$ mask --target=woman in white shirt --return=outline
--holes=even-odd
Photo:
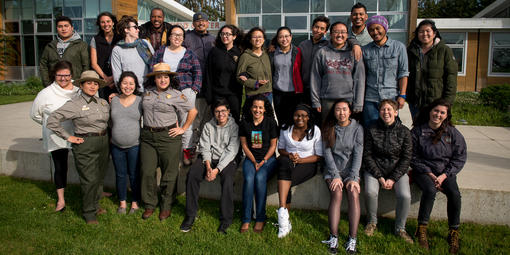
[[[291,231],[292,227],[289,219],[288,208],[291,202],[291,197],[290,188],[300,184],[312,178],[316,173],[317,163],[323,155],[321,133],[319,128],[313,124],[312,116],[310,107],[301,103],[295,109],[293,115],[293,123],[289,124],[283,125],[280,135],[278,147],[278,151],[280,155],[278,159],[278,187],[279,199],[278,220],[279,228],[278,237],[283,238]]]
[[[68,161],[68,152],[71,147],[70,143],[60,137],[46,127],[47,120],[50,114],[62,106],[66,102],[76,95],[79,89],[71,83],[72,71],[72,64],[64,60],[55,64],[51,75],[54,82],[44,89],[39,92],[33,103],[30,116],[34,121],[42,125],[43,146],[44,150],[50,153],[53,161],[55,170],[54,177],[54,181],[56,186],[58,199],[55,211],[59,212],[63,212],[65,208],[64,189],[67,183]],[[71,121],[66,121],[61,124],[71,134],[73,129]]]

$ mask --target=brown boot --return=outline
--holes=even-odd
[[[427,225],[423,224],[419,224],[415,234],[415,237],[417,237],[418,242],[420,246],[420,247],[424,248],[428,250],[429,248],[428,240],[427,235]]]
[[[459,250],[459,233],[458,229],[450,229],[449,231],[447,240],[449,245],[449,253],[452,254],[457,254]]]

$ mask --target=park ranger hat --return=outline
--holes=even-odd
[[[154,76],[160,74],[176,75],[177,73],[171,71],[171,66],[166,63],[158,63],[153,66],[153,72],[150,73],[145,76],[148,77]]]
[[[78,86],[82,85],[80,84],[86,81],[94,81],[98,83],[100,87],[102,87],[106,84],[104,80],[102,80],[96,72],[92,70],[87,70],[89,71],[84,71],[81,75],[80,79],[78,79],[73,83],[77,86]]]

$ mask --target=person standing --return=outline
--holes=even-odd
[[[220,220],[220,225],[217,231],[224,234],[232,223],[234,210],[233,194],[234,188],[234,176],[237,168],[237,164],[235,158],[239,150],[238,126],[230,114],[228,102],[224,99],[220,99],[213,103],[211,110],[213,111],[214,117],[205,125],[200,139],[199,148],[200,155],[188,172],[186,184],[186,216],[180,227],[181,232],[189,232],[192,226],[198,210],[198,197],[200,189],[200,184],[204,179],[210,182],[214,181],[218,175],[221,177]]]
[[[312,107],[321,113],[323,121],[325,119],[334,102],[340,99],[344,99],[353,105],[353,109],[354,113],[361,112],[363,108],[365,88],[365,67],[362,60],[356,61],[347,42],[347,25],[341,22],[336,22],[331,27],[330,36],[331,40],[330,44],[318,50],[314,58],[310,82],[311,88]]]
[[[261,27],[254,27],[245,35],[245,50],[239,60],[237,71],[237,77],[238,81],[245,89],[246,98],[254,96],[258,94],[262,94],[267,97],[270,102],[272,102],[272,80],[270,59],[264,48],[265,37],[265,33]]]
[[[288,123],[292,118],[292,111],[298,104],[303,103],[303,84],[301,74],[301,69],[302,57],[301,50],[292,44],[292,33],[289,27],[280,27],[270,44],[275,46],[275,50],[269,53],[271,64],[271,68],[273,84],[273,101],[275,108],[276,117],[280,123]]]
[[[195,106],[198,110],[199,114],[195,120],[193,133],[192,144],[197,144],[202,130],[204,126],[211,118],[210,111],[209,112],[210,107],[206,100],[206,96],[209,90],[210,90],[208,82],[206,61],[209,54],[214,45],[215,40],[215,36],[208,32],[209,24],[208,15],[200,11],[193,14],[193,22],[192,22],[194,29],[190,31],[187,31],[183,45],[186,48],[194,52],[200,63],[201,69],[203,76],[201,89],[196,98]]]
[[[434,21],[428,20],[422,20],[419,24],[414,33],[414,37],[407,49],[410,70],[408,87],[407,92],[407,99],[413,119],[418,114],[419,110],[435,100],[441,98],[453,104],[456,95],[457,85],[457,63],[451,49],[442,40]]]
[[[117,25],[117,31],[123,39],[119,41],[112,51],[111,57],[111,61],[113,77],[115,82],[118,82],[121,74],[125,71],[132,71],[137,77],[139,84],[138,90],[142,92],[144,91],[145,75],[149,72],[153,54],[154,54],[154,50],[149,42],[143,39],[139,39],[139,29],[136,19],[130,16],[123,16]]]
[[[93,68],[106,83],[106,86],[99,90],[99,96],[104,99],[108,100],[109,95],[117,92],[113,78],[110,58],[113,48],[121,38],[116,30],[117,20],[115,16],[109,12],[104,12],[99,14],[96,20],[96,24],[99,28],[99,32],[91,39],[90,46],[91,67]]]
[[[412,244],[413,240],[408,234],[405,229],[406,220],[409,212],[411,199],[411,193],[409,183],[409,178],[407,174],[412,156],[412,141],[411,134],[408,128],[404,126],[398,117],[398,106],[395,100],[387,99],[381,102],[379,108],[379,113],[380,117],[376,123],[365,131],[365,136],[363,157],[365,188],[367,215],[367,224],[365,228],[365,234],[372,237],[377,227],[377,213],[379,188],[387,190],[394,190],[396,198],[395,235]]]
[[[47,128],[54,132],[60,137],[72,143],[73,154],[76,168],[80,177],[83,205],[82,212],[87,224],[98,224],[96,216],[107,212],[100,207],[99,202],[103,189],[103,181],[108,167],[109,153],[109,140],[107,129],[110,108],[108,102],[96,96],[95,96],[100,86],[104,86],[105,83],[95,71],[90,70],[82,73],[80,78],[74,82],[80,86],[81,94],[68,101],[61,107],[52,113],[47,121]],[[64,128],[63,123],[68,120],[71,120],[74,127],[74,136]]]
[[[126,214],[127,206],[127,182],[126,180],[129,175],[129,181],[132,192],[132,199],[131,208],[128,214],[133,214],[139,209],[140,193],[139,148],[140,130],[142,110],[141,98],[138,91],[138,81],[136,76],[132,71],[127,71],[122,73],[118,81],[120,93],[118,97],[113,97],[111,101],[111,136],[111,153],[116,175],[116,185],[119,202],[119,206],[117,210],[117,214]]]
[[[457,182],[457,176],[464,166],[467,159],[467,148],[465,140],[463,136],[451,123],[451,107],[450,103],[443,99],[436,100],[420,111],[411,131],[413,146],[413,154],[411,162],[412,174],[413,182],[416,183],[422,192],[418,214],[418,227],[416,231],[416,235],[419,245],[428,250],[429,248],[427,228],[437,192],[439,191],[445,194],[447,198],[447,214],[449,230],[447,239],[449,246],[449,252],[453,254],[457,254],[460,248],[459,243],[460,235],[459,231],[461,207],[461,196]]]
[[[198,112],[182,92],[178,91],[179,83],[175,72],[171,71],[170,66],[165,63],[160,63],[153,66],[153,72],[147,75],[150,79],[151,85],[144,94],[142,102],[143,116],[143,128],[141,132],[140,144],[141,197],[146,209],[142,215],[143,220],[151,217],[159,201],[160,209],[159,218],[162,222],[171,215],[171,207],[176,187],[179,170],[179,159],[182,149],[182,134],[189,128]],[[161,170],[161,178],[159,188],[161,192],[161,199],[158,199],[158,189],[156,175],[158,165]],[[186,113],[187,117],[182,123],[178,123],[178,116]]]
[[[163,45],[167,45],[167,39],[169,36],[172,25],[164,21],[164,13],[163,9],[156,7],[151,10],[150,20],[139,27],[140,31],[140,38],[148,41],[154,49],[159,49]]]
[[[43,149],[51,154],[54,167],[54,181],[56,188],[58,198],[55,211],[60,212],[64,212],[66,206],[64,194],[64,190],[67,184],[68,162],[68,155],[71,144],[46,127],[48,118],[52,112],[56,110],[77,95],[78,87],[74,86],[71,81],[72,73],[72,64],[64,60],[58,62],[53,66],[52,75],[54,82],[50,85],[39,92],[33,103],[30,114],[31,118],[42,126]],[[67,132],[73,134],[73,129],[71,121],[62,122],[62,125]]]
[[[179,89],[187,98],[191,105],[195,106],[196,96],[200,91],[202,86],[202,79],[203,75],[201,70],[200,62],[192,50],[184,48],[182,44],[185,37],[184,29],[180,26],[176,25],[170,31],[168,42],[168,46],[163,45],[154,55],[151,66],[152,65],[163,62],[169,64],[172,72],[177,72],[177,77],[179,80]],[[192,151],[195,145],[192,142],[193,128],[193,124],[183,135],[182,145],[183,149],[183,163],[187,166],[191,164],[192,158]],[[179,117],[182,121],[188,117],[184,115]]]
[[[351,25],[349,33],[349,37],[353,37],[359,42],[362,47],[373,41],[367,30],[366,22],[368,18],[366,6],[358,2],[351,9],[350,17]]]
[[[370,127],[379,117],[378,107],[380,102],[385,99],[392,99],[398,102],[399,109],[402,109],[405,103],[406,98],[408,75],[409,77],[407,53],[404,44],[398,41],[393,40],[387,36],[388,26],[388,22],[384,16],[377,15],[369,18],[366,24],[370,35],[373,41],[363,47],[363,59],[365,64],[366,72],[365,100],[363,110],[363,119],[365,127]]]
[[[207,72],[205,76],[210,89],[206,91],[206,98],[209,104],[220,98],[225,98],[229,103],[232,116],[236,122],[240,122],[242,92],[242,88],[238,83],[236,77],[237,65],[241,54],[240,45],[242,38],[240,30],[234,25],[227,24],[220,28],[215,44],[208,56],[206,65],[207,67]]]
[[[359,199],[360,189],[360,172],[363,150],[363,128],[356,120],[351,118],[352,111],[352,107],[347,100],[341,99],[334,102],[325,119],[323,127],[323,136],[325,167],[324,178],[330,193],[330,201],[328,211],[328,218],[330,233],[329,239],[321,242],[329,245],[329,252],[336,255],[338,246],[338,227],[340,220],[341,205],[344,188],[347,194],[348,206],[349,228],[349,238],[344,246],[347,254],[355,254],[356,252],[358,226],[360,217],[360,203]]]
[[[44,86],[49,86],[52,82],[49,75],[50,71],[57,62],[63,60],[69,61],[72,65],[73,80],[77,80],[83,71],[89,70],[90,66],[90,61],[88,47],[87,43],[81,40],[81,38],[77,32],[75,32],[70,18],[65,16],[60,16],[55,20],[57,32],[57,38],[46,45],[42,53],[39,63],[39,69],[41,78]]]

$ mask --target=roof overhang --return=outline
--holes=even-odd
[[[151,0],[155,3],[161,5],[161,6],[170,10],[176,15],[179,16],[185,20],[192,20],[194,13],[193,11],[189,9],[177,2],[173,0]]]
[[[435,18],[433,19],[428,19],[434,21],[438,29],[467,29],[465,30],[474,29],[510,29],[510,18]],[[425,19],[417,19],[418,24]]]

